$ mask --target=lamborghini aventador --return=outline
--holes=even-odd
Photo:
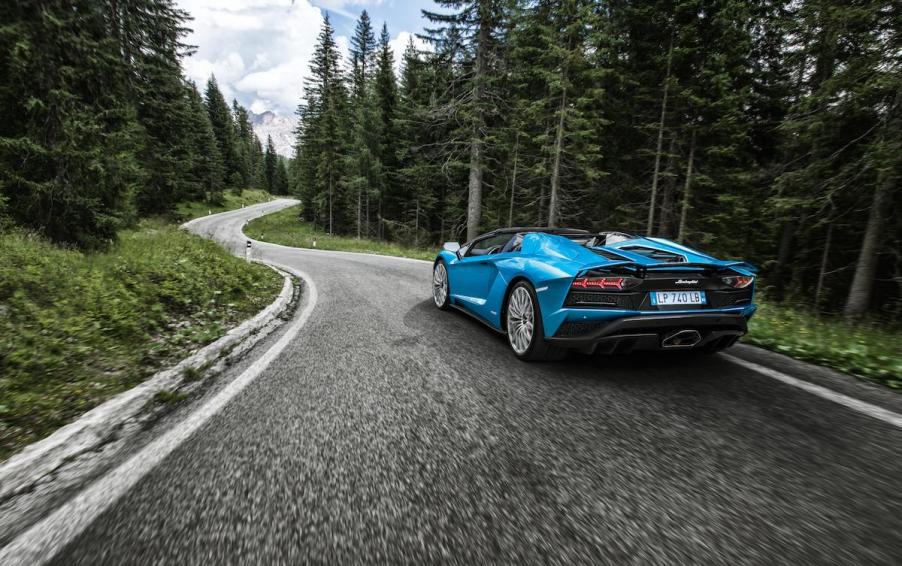
[[[463,245],[447,242],[434,261],[432,291],[435,305],[441,309],[456,308],[470,314],[498,332],[505,333],[515,356],[525,360],[557,359],[571,349],[584,352],[627,353],[638,350],[685,350],[711,353],[732,346],[747,330],[747,323],[757,308],[754,302],[756,268],[747,262],[722,260],[663,238],[641,237],[618,232],[593,232],[564,228],[504,228],[484,234]]]

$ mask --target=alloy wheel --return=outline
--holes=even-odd
[[[433,276],[433,286],[432,284],[434,303],[439,307],[443,307],[447,301],[448,293],[448,283],[447,272],[444,263],[439,262],[435,265]]]
[[[519,355],[525,354],[529,348],[533,338],[535,323],[535,311],[532,299],[526,287],[520,286],[512,291],[507,310],[507,331],[510,344],[514,351]]]

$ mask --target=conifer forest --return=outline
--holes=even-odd
[[[328,233],[429,247],[504,226],[566,226],[664,236],[721,256],[747,259],[761,267],[762,291],[770,302],[791,301],[820,312],[897,321],[902,317],[902,189],[902,13],[897,2],[882,0],[440,0],[424,16],[428,22],[419,43],[411,42],[398,62],[389,44],[392,22],[375,22],[363,11],[344,54],[326,17],[298,97],[296,153],[289,160],[277,156],[272,141],[255,137],[243,106],[224,98],[214,76],[204,85],[186,80],[181,63],[192,48],[184,39],[192,21],[170,0],[6,0],[0,8],[0,227],[35,232],[56,243],[100,250],[138,218],[171,213],[180,201],[219,201],[225,191],[259,188],[300,199],[300,219]]]

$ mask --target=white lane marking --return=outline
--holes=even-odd
[[[902,428],[902,415],[832,390],[785,374],[753,362],[748,361],[729,354],[720,354],[726,359],[736,364],[820,397],[834,402],[866,415],[880,420],[897,427]]]
[[[265,370],[295,337],[308,320],[317,302],[317,291],[312,279],[301,271],[274,263],[274,265],[303,279],[305,283],[306,305],[301,314],[272,347],[249,367],[201,407],[111,472],[96,481],[64,505],[17,537],[0,551],[0,563],[6,566],[43,564],[84,531],[94,520],[134,486],[149,472],[204,424]]]

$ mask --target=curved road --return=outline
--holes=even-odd
[[[319,298],[305,326],[276,361],[57,555],[59,564],[394,563],[511,563],[900,564],[902,555],[902,429],[762,375],[720,355],[697,360],[680,357],[580,358],[550,365],[516,362],[503,339],[462,314],[440,312],[431,305],[429,263],[391,258],[295,249],[256,243],[255,256],[304,271],[316,284]],[[247,219],[291,204],[280,201],[196,221],[191,228],[243,252],[242,225]],[[789,373],[805,365],[775,367]]]

